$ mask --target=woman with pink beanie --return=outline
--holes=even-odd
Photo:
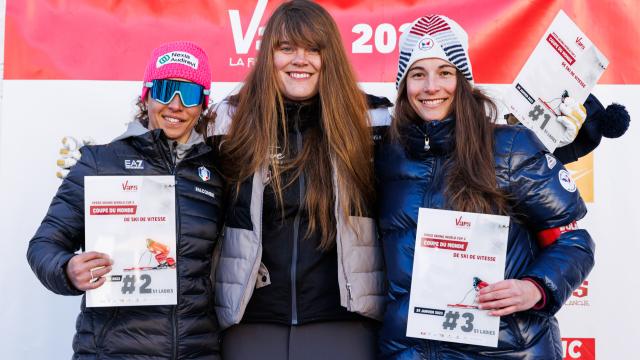
[[[61,295],[82,295],[83,299],[76,325],[77,332],[73,340],[74,359],[219,359],[218,324],[214,313],[212,287],[210,279],[212,253],[222,226],[223,179],[218,172],[217,140],[213,138],[204,139],[201,129],[206,129],[208,118],[202,114],[207,108],[211,83],[211,73],[206,53],[196,44],[182,41],[163,44],[154,50],[147,65],[138,105],[139,111],[126,133],[109,144],[83,147],[81,158],[61,184],[42,223],[29,244],[27,256],[31,267],[46,288]],[[169,175],[175,176],[176,240],[175,258],[165,259],[166,264],[176,269],[176,301],[175,305],[85,307],[85,292],[104,286],[114,264],[109,254],[90,251],[75,253],[85,248],[84,176],[126,176],[130,175],[152,176]],[[156,246],[153,251],[163,250]]]

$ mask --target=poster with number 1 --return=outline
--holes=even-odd
[[[486,310],[477,309],[476,293],[483,287],[504,279],[506,252],[509,228],[509,217],[503,216],[433,209],[420,208],[417,229],[406,335],[412,337],[493,347],[497,347],[499,331],[500,318],[488,315]]]
[[[560,135],[564,133],[564,126],[555,119],[560,113],[559,108],[564,96],[569,96],[580,103],[584,102],[608,65],[608,60],[568,16],[561,9],[532,53],[513,83],[508,89],[504,99],[509,110],[519,121],[534,132],[549,151],[553,152],[558,145]]]
[[[86,307],[138,306],[157,305],[175,305],[177,301],[177,276],[175,194],[175,178],[171,176],[86,176],[85,181],[85,250],[107,253],[113,261],[112,271],[105,276],[106,280],[102,286],[86,293]]]

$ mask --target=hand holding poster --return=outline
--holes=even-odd
[[[509,217],[502,216],[443,210],[420,208],[415,247],[407,329],[407,336],[436,340],[497,347],[500,317],[489,316],[486,310],[479,310],[475,299],[477,291],[487,285],[504,279],[506,251],[509,227]]]
[[[171,176],[87,176],[85,180],[85,250],[106,253],[113,259],[112,271],[106,275],[106,282],[98,288],[87,292],[86,303],[88,307],[162,305],[173,305],[177,303],[176,292],[177,275],[175,200],[175,178]]]
[[[560,114],[559,107],[564,97],[569,96],[580,103],[584,102],[608,65],[608,60],[565,13],[561,10],[551,24],[505,95],[505,101],[511,113],[523,124],[535,132],[538,137],[551,153],[558,145],[560,135],[564,133],[564,126],[555,119]]]

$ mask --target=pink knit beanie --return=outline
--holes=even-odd
[[[204,99],[204,107],[208,105],[209,97],[209,93],[211,86],[211,73],[208,58],[203,49],[194,43],[186,41],[177,41],[164,44],[154,49],[152,53],[144,74],[141,98],[145,101],[149,88],[144,85],[156,79],[179,78],[187,80],[203,86],[206,91]]]

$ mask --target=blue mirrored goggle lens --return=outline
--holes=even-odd
[[[147,83],[146,86],[150,88],[150,96],[155,100],[165,105],[171,102],[173,98],[176,94],[179,94],[182,104],[186,107],[191,107],[201,105],[204,99],[204,88],[199,84],[174,80],[164,79],[158,79],[160,80],[155,80],[151,83]]]

